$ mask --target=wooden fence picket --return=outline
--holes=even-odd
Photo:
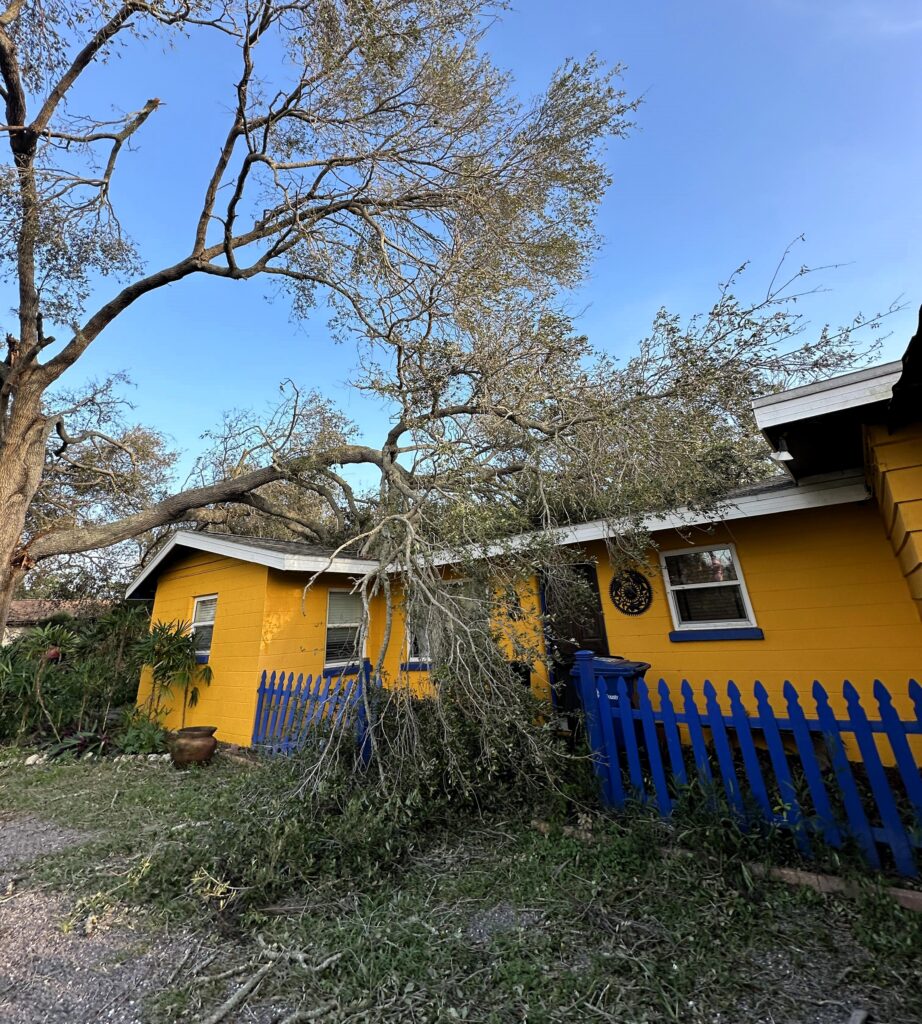
[[[592,675],[592,692],[596,710],[597,727],[603,739],[607,757],[602,756],[601,763],[605,773],[605,783],[610,801],[615,807],[623,808],[627,799],[623,784],[618,742],[614,725],[607,683],[603,677],[596,677]]]
[[[922,728],[922,686],[914,679],[909,679],[909,693],[914,705],[918,727]]]
[[[832,809],[828,794],[821,775],[808,725],[795,688],[787,680],[783,687],[783,694],[786,700],[791,727],[818,822],[825,841],[830,845],[836,847],[841,847],[841,836]]]
[[[749,717],[743,706],[739,690],[734,682],[730,681],[727,686],[730,703],[732,720],[740,747],[745,771],[752,794],[766,821],[771,821],[774,816],[754,743]]]
[[[619,676],[616,680],[617,706],[627,758],[630,782],[635,796],[642,802],[646,797],[643,774],[641,766],[631,698],[625,679]]]
[[[922,777],[913,757],[905,729],[893,705],[891,696],[880,680],[875,680],[873,691],[880,713],[880,717],[883,724],[908,798],[918,820],[922,823]]]
[[[876,743],[856,688],[847,680],[843,690],[852,723],[872,792],[882,820],[884,838],[890,847],[898,870],[905,875],[916,874],[914,859],[909,839],[902,824],[896,804],[882,765]]]
[[[749,807],[768,823],[790,828],[803,854],[811,854],[813,833],[831,847],[841,847],[847,835],[855,840],[871,867],[881,867],[877,843],[889,845],[898,872],[914,876],[917,871],[915,848],[922,847],[922,777],[909,737],[922,735],[922,686],[910,679],[909,692],[916,718],[900,719],[890,693],[878,679],[872,689],[881,717],[870,721],[853,685],[846,681],[841,689],[848,709],[848,719],[838,720],[831,709],[828,694],[818,681],[811,688],[817,716],[809,719],[801,695],[791,681],[784,682],[782,693],[787,717],[779,717],[760,681],[753,685],[757,713],[747,713],[738,685],[728,681],[729,714],[722,710],[716,689],[710,681],[703,682],[704,712],[700,711],[690,682],[681,681],[681,712],[664,680],[658,681],[658,707],[654,708],[650,688],[642,676],[626,678],[615,659],[597,658],[590,652],[578,652],[576,659],[590,745],[608,804],[621,808],[625,802],[625,779],[640,800],[653,796],[661,816],[670,815],[675,807],[670,785],[685,786],[688,781],[681,725],[685,727],[697,774],[714,805],[714,756],[730,807],[744,821]],[[853,736],[860,751],[873,805],[883,827],[873,828],[842,736]],[[883,767],[875,734],[888,741],[896,766],[889,774]],[[901,781],[914,823],[902,820],[897,792]],[[821,735],[830,764],[821,763],[815,744]],[[757,750],[756,733],[764,739],[767,759]],[[806,783],[806,794],[799,794],[794,775]],[[784,813],[773,807],[773,792],[777,793]]]
[[[755,681],[754,692],[759,710],[759,717],[773,769],[778,785],[781,802],[783,806],[783,819],[792,828],[796,841],[802,852],[810,853],[810,842],[804,826],[804,819],[785,753],[779,727],[765,689],[761,682]]]
[[[691,686],[687,680],[683,680],[681,686],[687,726],[689,730],[694,759],[700,780],[706,788],[710,789],[713,783],[713,776],[707,751],[701,722]]]
[[[856,839],[870,865],[876,869],[881,866],[872,830],[863,806],[846,751],[840,734],[839,727],[830,707],[827,693],[817,680],[813,686],[813,695],[822,732],[843,799],[850,832]]]
[[[656,723],[647,685],[642,679],[637,681],[638,702],[645,743],[647,749],[657,806],[661,815],[665,817],[671,813],[672,807],[657,732]]]
[[[668,753],[670,758],[671,772],[678,784],[682,786],[687,785],[687,775],[681,741],[676,720],[676,716],[667,684],[662,678],[658,686],[661,719],[663,723]]]
[[[703,687],[711,730],[719,767],[729,802],[741,819],[744,815],[744,808],[741,787],[736,773],[725,724],[717,699],[716,690],[710,681],[706,680]]]

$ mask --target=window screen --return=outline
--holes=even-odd
[[[197,597],[194,604],[192,627],[196,656],[207,658],[211,650],[216,612],[217,596]]]
[[[326,666],[347,664],[358,659],[362,656],[358,648],[363,612],[362,595],[339,591],[329,591],[325,662]]]

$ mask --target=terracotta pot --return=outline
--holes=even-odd
[[[195,764],[203,765],[208,763],[212,758],[217,747],[217,741],[214,737],[217,727],[208,726],[185,727],[173,733],[168,744],[172,761],[175,767],[180,768]]]

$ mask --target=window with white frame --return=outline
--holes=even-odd
[[[339,590],[330,590],[328,596],[328,606],[325,657],[326,667],[349,665],[359,660],[363,656],[358,648],[363,616],[363,604],[361,595]]]
[[[408,610],[406,627],[407,643],[407,661],[411,663],[428,663],[430,659],[430,633],[432,612],[432,608],[423,610],[419,609]]]
[[[661,561],[670,607],[675,627],[679,630],[755,626],[755,621],[739,562],[733,545],[726,544],[662,552]]]
[[[217,604],[217,595],[195,597],[191,627],[191,631],[193,636],[196,659],[201,662],[207,662],[211,651]]]
[[[454,618],[462,620],[473,628],[489,629],[489,611],[483,584],[467,578],[442,581],[441,596],[436,597],[436,602],[426,607],[416,604],[406,610],[406,623],[407,663],[431,663],[434,649],[442,650],[446,644],[446,631],[450,635]]]

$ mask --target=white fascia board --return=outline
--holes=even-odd
[[[379,563],[375,560],[338,556],[334,558],[319,555],[298,555],[274,551],[255,545],[250,545],[227,541],[209,534],[180,531],[175,533],[145,568],[131,583],[125,592],[128,599],[154,571],[177,545],[208,552],[242,561],[250,562],[287,572],[327,572],[360,575],[376,570]]]
[[[889,400],[892,396],[892,387],[900,378],[903,368],[902,361],[895,361],[758,399],[752,403],[758,429],[763,430],[812,417]]]
[[[862,471],[852,471],[793,487],[732,498],[709,516],[683,508],[671,514],[646,517],[641,526],[650,532],[722,523],[745,518],[865,501],[870,497]],[[612,538],[620,532],[618,525],[604,519],[549,531],[556,545],[580,544]],[[476,556],[487,558],[496,557],[528,546],[540,534],[531,533],[511,538],[507,542],[483,547]],[[435,558],[435,564],[449,564],[459,560],[458,555],[447,552]]]
[[[740,496],[727,502],[712,514],[707,516],[685,509],[661,516],[650,516],[641,525],[650,532],[712,524],[765,515],[865,501],[870,496],[862,471],[853,471],[787,488]],[[126,590],[126,599],[130,597],[177,545],[209,552],[290,572],[327,572],[361,576],[378,569],[377,560],[343,557],[329,558],[319,555],[294,555],[227,541],[204,533],[176,532]],[[580,544],[614,537],[619,531],[618,525],[604,519],[549,531],[553,542],[558,545]],[[474,550],[474,556],[480,558],[497,557],[526,547],[540,534],[530,533]],[[432,559],[435,566],[459,562],[460,553],[447,551]],[[388,572],[401,572],[400,564],[388,566]]]

